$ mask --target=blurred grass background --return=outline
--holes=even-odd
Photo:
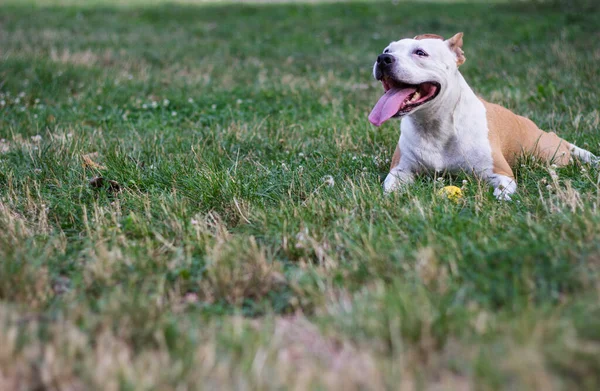
[[[557,170],[526,159],[517,167],[518,195],[512,203],[496,203],[487,185],[467,176],[420,178],[408,193],[383,197],[380,185],[399,135],[397,121],[376,129],[365,118],[382,91],[370,74],[373,60],[390,41],[426,32],[449,36],[463,30],[467,62],[460,69],[475,92],[534,120],[537,124],[593,152],[600,153],[598,97],[599,9],[595,2],[324,2],[256,3],[10,0],[0,3],[0,380],[0,389],[198,389],[202,388],[393,389],[598,389],[600,353],[598,170],[578,163]],[[449,183],[464,188],[465,200],[457,204],[436,197],[437,189]]]

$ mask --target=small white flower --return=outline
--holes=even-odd
[[[199,221],[195,219],[191,219],[191,224],[194,225],[198,225],[199,223]]]
[[[71,133],[67,133],[67,136],[66,134],[67,138],[70,138],[74,135]]]
[[[0,106],[5,106],[6,105],[6,101],[4,100],[0,100]]]
[[[32,136],[31,137],[32,142],[37,143],[41,142],[42,138],[39,134],[38,135]]]
[[[211,110],[212,108],[213,110],[217,108],[217,105],[216,104],[212,104],[211,106]]]
[[[16,98],[14,101],[15,105],[16,104],[20,103],[21,99],[20,98]]]
[[[335,185],[335,181],[333,177],[331,175],[327,175],[322,178],[322,179],[328,187],[332,187]]]
[[[551,190],[552,188],[552,187],[550,184],[546,186],[546,189]]]
[[[177,116],[177,112],[176,111],[172,111],[171,114],[173,116]]]
[[[39,175],[42,171],[41,169],[37,168],[35,170],[34,168],[34,173]]]
[[[558,166],[555,164],[551,164],[551,166],[550,167],[554,169],[556,169]]]
[[[100,105],[98,105],[97,108],[98,111],[102,111],[103,107]]]
[[[37,97],[34,101],[35,105],[36,104],[40,103],[40,99],[38,98]]]
[[[142,107],[143,109],[147,109],[148,108],[147,104],[143,104]]]
[[[582,173],[586,173],[588,171],[586,169],[582,167],[581,170]]]
[[[39,117],[37,116],[39,115],[35,114],[32,116],[36,119]]]
[[[132,80],[133,79],[133,75],[130,74],[127,76],[128,80]]]
[[[352,159],[353,161],[357,159],[357,156],[353,156]]]
[[[169,105],[170,101],[168,99],[164,99],[163,102],[163,106],[165,106],[165,107]]]
[[[301,152],[297,155],[300,157],[304,157],[304,153],[302,152]]]
[[[237,98],[236,103],[239,104],[243,103],[243,100],[242,99],[238,99]]]
[[[19,110],[22,112],[23,112],[27,109],[23,106],[22,107],[21,106]]]
[[[367,167],[363,167],[362,170],[363,171],[367,171]]]
[[[191,105],[192,104],[194,103],[194,100],[191,98],[189,98],[188,101]]]
[[[443,182],[444,180],[444,178],[440,177],[438,177],[437,180],[439,182]]]
[[[25,95],[25,92],[20,92],[18,96],[21,98],[25,97],[26,93]]]
[[[151,104],[152,108],[157,108],[158,106],[158,102],[154,101],[152,101]]]
[[[466,179],[462,181],[463,186],[464,185],[468,184],[468,182]]]

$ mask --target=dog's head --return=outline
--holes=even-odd
[[[375,62],[373,70],[374,77],[382,82],[385,93],[379,100],[369,116],[369,121],[378,126],[392,117],[401,117],[424,107],[437,98],[441,91],[446,88],[451,77],[465,60],[464,54],[462,50],[462,33],[458,33],[448,40],[444,40],[441,36],[430,34],[419,35],[412,39],[403,39],[389,44]]]

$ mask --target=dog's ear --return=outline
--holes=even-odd
[[[413,39],[417,40],[428,39],[438,39],[443,40],[443,37],[439,35],[435,34],[422,34],[414,37]]]
[[[463,41],[463,33],[459,32],[452,37],[447,40],[448,45],[450,49],[456,54],[457,60],[457,66],[462,65],[466,60],[464,53],[462,49]]]

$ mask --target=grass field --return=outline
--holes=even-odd
[[[382,91],[371,75],[372,62],[389,41],[426,32],[447,36],[463,30],[467,61],[461,69],[470,85],[486,99],[506,106],[584,148],[600,154],[600,58],[599,7],[589,1],[587,9],[553,3],[376,2],[255,4],[232,5],[205,2],[117,1],[4,0],[0,10],[0,390],[366,389],[441,390],[494,389],[600,389],[600,203],[599,170],[579,163],[558,170],[527,158],[517,168],[518,194],[511,203],[497,203],[488,186],[469,176],[420,177],[407,193],[384,196],[380,187],[399,134],[397,120],[375,129],[366,118]],[[437,189],[449,183],[463,187],[465,196],[459,204],[436,197]]]

